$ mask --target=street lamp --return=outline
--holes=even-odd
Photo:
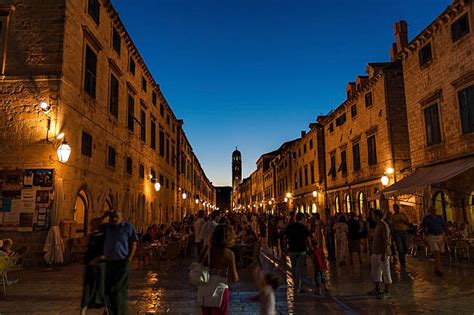
[[[312,193],[313,197],[315,197],[316,199],[317,195],[317,191],[313,191]]]
[[[291,198],[292,194],[289,192],[286,193],[286,198]]]
[[[183,191],[182,196],[183,200],[186,200],[187,196],[188,195],[184,192]]]
[[[60,162],[64,163],[68,161],[71,153],[71,148],[65,139],[64,138],[62,142],[59,146],[57,150],[57,155]]]
[[[381,178],[381,182],[383,186],[387,186],[389,182],[389,177],[387,175],[383,175]]]
[[[385,172],[386,174],[390,175],[394,174],[394,169],[392,167],[388,167]]]
[[[195,200],[195,204],[199,204],[199,199],[197,197]]]
[[[284,199],[285,204],[286,203],[288,202],[288,198],[286,196]]]
[[[48,103],[44,100],[39,103],[39,106],[43,112],[47,115],[50,112],[51,108],[50,104]]]
[[[160,191],[161,187],[161,184],[158,182],[157,181],[154,185],[155,192],[156,190],[157,192]]]

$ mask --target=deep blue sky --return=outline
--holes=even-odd
[[[393,23],[401,18],[408,22],[410,40],[424,28],[450,4],[451,0],[370,0],[364,1],[226,0],[112,0],[115,6],[144,59],[178,118],[183,118],[185,131],[207,175],[215,185],[231,185],[231,153],[237,145],[243,156],[243,175],[248,176],[255,168],[255,162],[262,153],[276,149],[283,142],[297,137],[317,115],[326,113],[344,100],[346,83],[355,79],[358,74],[364,74],[367,62],[388,61],[390,47],[393,40]]]

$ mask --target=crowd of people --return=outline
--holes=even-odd
[[[311,262],[314,272],[313,278],[316,294],[323,295],[329,290],[326,273],[331,263],[343,269],[346,264],[370,265],[375,288],[367,293],[381,299],[390,298],[391,264],[397,261],[405,268],[409,244],[421,230],[435,260],[434,273],[442,277],[441,256],[445,249],[445,235],[462,236],[469,232],[467,226],[446,224],[441,216],[436,214],[436,209],[432,206],[420,226],[416,227],[395,203],[391,211],[369,210],[366,217],[352,212],[333,214],[326,208],[322,217],[318,212],[312,215],[291,212],[287,215],[279,215],[212,211],[208,216],[201,210],[195,215],[188,215],[183,220],[166,225],[151,225],[144,234],[136,233],[132,225],[124,220],[118,210],[108,213],[109,222],[104,224],[103,218],[93,219],[93,231],[89,238],[89,248],[86,254],[86,267],[82,305],[83,314],[90,307],[106,306],[109,314],[123,314],[126,309],[126,296],[130,263],[137,247],[165,239],[178,239],[184,236],[188,239],[186,252],[208,270],[211,280],[198,287],[198,301],[204,314],[227,314],[229,307],[229,282],[238,282],[240,268],[252,267],[258,293],[252,300],[260,303],[261,314],[275,314],[275,292],[279,285],[279,276],[272,270],[264,272],[258,254],[246,264],[242,263],[243,255],[240,244],[250,252],[263,245],[269,253],[282,262],[289,256],[295,293],[309,291],[303,285],[307,264]]]

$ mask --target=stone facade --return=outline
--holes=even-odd
[[[176,220],[203,207],[209,211],[215,207],[215,189],[205,174],[184,133],[183,122],[176,117],[149,71],[109,0],[100,1],[98,18],[90,12],[88,0],[66,1],[18,0],[10,16],[4,77],[0,82],[0,128],[1,132],[0,145],[3,155],[0,164],[0,170],[53,169],[54,179],[54,196],[51,224],[56,225],[65,220],[73,222],[87,233],[89,219],[103,214],[106,209],[121,209],[129,220],[140,230],[152,223],[164,223]],[[55,138],[63,134],[72,151],[69,160],[64,163],[58,161],[56,150],[62,141]],[[86,70],[95,63],[95,74],[87,77]],[[40,108],[41,101],[51,106],[47,113]],[[112,80],[117,81],[118,91],[112,91]],[[160,183],[160,191],[155,191],[155,183]],[[129,107],[132,99],[135,106]]]
[[[414,171],[419,168],[474,156],[474,92],[474,37],[473,33],[474,19],[474,6],[472,1],[455,1],[425,29],[410,42],[402,41],[398,48],[398,58],[402,61],[405,83],[405,90],[409,132],[410,152],[412,164]],[[429,199],[448,220],[453,221],[474,223],[474,175],[472,170],[436,187],[431,187],[427,192]],[[463,129],[462,120],[461,99],[469,88],[471,89],[470,99],[465,106],[470,109]],[[439,132],[433,131],[433,137],[429,137],[429,127],[434,126]],[[431,107],[432,116],[427,115]]]
[[[319,119],[320,123],[325,126],[325,154],[327,182],[327,203],[333,212],[347,212],[366,213],[369,207],[380,207],[376,204],[377,194],[383,188],[381,177],[387,174],[392,184],[409,166],[408,132],[406,122],[406,112],[404,96],[402,67],[400,61],[391,63],[369,63],[367,67],[368,76],[359,76],[355,82],[350,82],[347,87],[347,100],[326,116]]]

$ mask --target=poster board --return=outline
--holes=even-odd
[[[29,170],[4,170],[0,171],[0,230],[20,231],[49,230],[51,212],[53,199],[53,169],[31,169]]]

